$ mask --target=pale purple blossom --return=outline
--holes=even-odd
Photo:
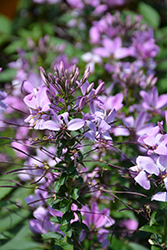
[[[48,192],[43,190],[39,190],[42,189],[42,186],[40,186],[40,189],[35,189],[35,193],[33,196],[32,194],[25,198],[26,203],[30,206],[34,208],[36,208],[40,206],[46,205],[46,201],[48,194]]]
[[[137,136],[142,136],[147,133],[147,131],[153,127],[153,125],[152,123],[148,123],[148,115],[145,111],[141,111],[135,120],[133,116],[126,117],[122,119],[123,123],[126,126],[116,126],[113,130],[114,135],[117,136],[121,135],[126,136],[132,135]]]
[[[167,155],[167,134],[162,134],[160,133],[160,129],[159,125],[148,130],[147,133],[140,137],[139,137],[138,141],[141,145],[141,146],[145,147],[148,151],[147,153],[149,154],[153,154],[153,153],[161,155]]]
[[[90,67],[90,71],[93,72],[95,71],[95,66],[98,62],[98,64],[102,64],[102,60],[100,56],[96,54],[89,52],[86,53],[81,56],[81,59],[87,63],[86,66],[86,67]]]
[[[30,123],[31,126],[34,126],[35,129],[43,129],[42,126],[45,120],[48,120],[50,117],[50,104],[51,104],[50,100],[49,100],[46,92],[47,90],[46,86],[41,86],[33,90],[33,93],[30,94],[26,96],[25,95],[24,101],[25,103],[28,107],[30,111],[30,115],[24,121]]]
[[[127,236],[129,237],[132,236],[132,235],[138,228],[139,223],[135,220],[133,219],[129,219],[121,221],[119,225],[121,228],[125,228],[121,234],[124,236],[128,235]]]
[[[152,196],[151,200],[154,201],[152,200],[158,201],[167,202],[167,192],[160,192],[156,193],[156,194]]]
[[[154,33],[153,35],[153,30],[151,27],[147,30],[141,31],[135,31],[132,40],[133,40],[132,45],[134,49],[134,56],[138,58],[142,58],[144,60],[155,57],[158,53],[159,51],[159,47],[155,44]]]
[[[131,175],[137,183],[145,189],[147,190],[150,189],[150,181],[148,176],[151,174],[159,175],[159,169],[157,165],[152,158],[151,158],[147,156],[138,156],[136,160],[136,166],[130,167],[130,169],[129,170]]]
[[[123,97],[124,97],[123,93],[119,93],[114,96],[111,95],[109,96],[108,97],[103,95],[98,98],[101,102],[101,106],[104,106],[107,111],[110,111],[111,109],[115,109],[116,111],[122,108],[123,106]]]
[[[129,48],[122,47],[122,41],[120,37],[117,37],[112,40],[108,38],[104,38],[102,41],[102,43],[103,47],[100,47],[93,49],[93,53],[94,53],[102,57],[108,57],[113,56],[114,59],[120,59],[124,58],[128,56],[132,56],[133,54],[133,50],[130,46]]]
[[[48,232],[49,231],[57,232],[62,233],[59,228],[59,227],[58,223],[56,226],[54,222],[50,222],[50,215],[48,209],[45,208],[41,206],[40,206],[33,212],[33,216],[36,218],[30,220],[30,230],[35,234],[44,234]]]
[[[82,207],[81,212],[83,216],[84,214],[85,220],[82,221],[87,225],[90,230],[89,235],[88,233],[88,238],[91,238],[91,234],[94,235],[94,231],[98,231],[97,238],[98,241],[102,243],[103,247],[107,247],[109,244],[107,238],[109,234],[109,230],[105,228],[107,228],[111,226],[115,223],[114,219],[113,219],[109,216],[110,212],[111,211],[107,208],[104,208],[104,209],[100,211],[96,202],[93,202],[91,209],[85,206]],[[79,238],[80,241],[82,241],[85,239],[86,235],[86,231],[83,230],[80,235]]]
[[[69,116],[68,112],[65,112],[65,113],[58,116],[59,115],[54,114],[53,119],[54,120],[49,120],[44,122],[43,127],[43,129],[46,129],[54,131],[58,131],[62,129],[62,131],[68,130],[73,131],[77,130],[81,128],[85,125],[85,121],[83,119],[79,118],[75,118],[69,121],[68,120],[68,116]]]
[[[84,134],[85,137],[91,139],[89,140],[95,141],[99,139],[112,140],[112,139],[109,133],[111,128],[111,126],[110,124],[114,121],[115,117],[115,113],[116,113],[115,109],[111,110],[107,115],[105,109],[104,111],[99,109],[97,105],[93,102],[91,102],[90,105],[90,109],[91,113],[90,114],[86,114],[85,118],[87,122],[87,124],[90,130]]]
[[[8,107],[8,103],[5,101],[3,100],[6,99],[7,95],[7,93],[4,93],[6,92],[0,90],[0,113],[3,113],[6,109]]]
[[[142,103],[141,104],[144,109],[149,111],[153,111],[156,112],[161,113],[161,108],[163,108],[166,104],[167,106],[167,94],[165,94],[158,96],[158,91],[156,87],[154,86],[151,91],[147,92],[143,90],[141,92],[140,90],[140,95],[143,99]]]

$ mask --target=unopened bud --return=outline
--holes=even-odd
[[[163,127],[163,123],[158,121],[157,123],[159,128],[160,128],[160,132],[163,134],[166,134],[166,132]]]
[[[55,79],[53,75],[50,73],[48,75],[48,79],[54,84],[55,83]]]
[[[44,39],[42,38],[40,38],[38,44],[40,49],[44,49]]]
[[[56,78],[59,78],[59,71],[55,65],[54,68]]]
[[[64,72],[64,75],[67,80],[68,78],[68,72],[67,68]]]
[[[101,93],[104,89],[104,84],[106,83],[103,82],[101,83],[100,84],[95,91],[95,96]]]
[[[148,86],[152,80],[154,76],[155,75],[151,74],[147,77],[146,82]]]
[[[90,74],[90,67],[89,67],[85,70],[82,80],[83,84],[88,78]]]
[[[64,74],[64,64],[62,60],[60,63],[60,71],[63,76]]]
[[[86,97],[82,97],[80,100],[79,104],[78,111],[81,111],[82,110],[85,103]]]
[[[42,79],[46,86],[47,87],[49,87],[50,83],[49,84],[48,78],[45,71],[41,66],[40,68],[40,72]]]
[[[68,78],[65,82],[65,89],[66,91],[69,90],[69,82]]]
[[[90,93],[94,86],[94,82],[92,82],[89,86],[86,91],[86,95]]]
[[[157,77],[154,77],[151,82],[150,85],[151,83],[151,87],[153,87],[156,83],[158,79]]]
[[[75,71],[75,73],[73,77],[75,80],[76,81],[79,75],[79,73],[78,66]]]
[[[75,64],[72,69],[72,74],[74,75],[76,71],[76,64]]]

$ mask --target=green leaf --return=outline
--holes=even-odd
[[[26,219],[26,217],[28,217],[30,213],[30,211],[24,210],[18,209],[20,210],[12,211],[11,211],[10,215],[6,216],[5,217],[0,219],[0,232],[2,232],[9,229],[13,228],[20,223]]]
[[[64,173],[60,176],[59,183],[61,185],[63,185],[65,182],[67,178],[67,177],[66,173]]]
[[[139,244],[132,242],[127,245],[130,246],[132,250],[149,250],[149,249]]]
[[[67,225],[62,225],[61,224],[60,229],[66,236],[71,237],[72,235],[72,229],[70,224],[65,224]]]
[[[71,173],[69,174],[71,178],[73,178],[77,179],[78,177],[78,171],[76,169]]]
[[[112,250],[119,250],[117,249],[124,250],[131,250],[126,243],[125,244],[122,240],[115,238],[113,238],[111,242],[111,245],[110,246]],[[138,250],[137,248],[136,250]]]
[[[74,188],[72,192],[72,198],[76,200],[78,199],[76,198],[78,198],[80,193],[78,188]]]
[[[68,222],[69,224],[71,220],[74,219],[74,213],[73,212],[69,212],[67,211],[63,216],[61,220],[61,224],[64,225],[68,224]]]
[[[19,40],[13,41],[4,49],[4,52],[7,54],[16,53],[18,48],[22,48],[26,46],[25,41],[20,39]]]
[[[67,168],[67,173],[71,174],[72,173],[76,170],[76,169],[74,165],[74,161],[71,161]]]
[[[152,226],[148,225],[150,224],[148,223],[140,228],[139,230],[142,231],[153,233],[158,234],[162,234],[163,232],[163,227],[161,225],[156,222],[156,224],[155,222]]]
[[[1,250],[29,250],[36,249],[34,250],[40,249],[44,249],[42,245],[42,244],[39,243],[32,240],[32,238],[30,236],[29,225],[25,225],[27,226],[23,226],[19,232],[9,241],[5,244],[0,247]]]
[[[151,248],[151,250],[162,250],[162,247],[160,246],[156,246],[152,245]]]
[[[157,222],[162,221],[163,223],[164,219],[165,214],[162,214],[162,211],[158,212],[156,212],[154,211],[151,216],[150,222],[150,226],[151,226]]]
[[[68,210],[71,203],[71,199],[70,201],[64,199],[64,200],[60,202],[59,209],[64,215]]]
[[[86,224],[81,222],[75,221],[77,222],[74,222],[70,225],[74,228],[78,228],[78,227],[84,230],[89,232],[90,231]]]
[[[12,27],[12,23],[10,19],[9,19],[5,16],[4,15],[0,15],[0,34],[3,33],[5,33],[10,34],[11,32]]]
[[[78,150],[79,161],[81,161],[82,163],[83,159],[83,155],[80,150],[79,152]]]
[[[152,26],[154,28],[158,28],[160,24],[160,16],[159,14],[154,8],[147,4],[143,2],[140,2],[138,6],[138,9],[139,13],[143,16],[144,20],[145,21],[149,24],[148,25]]]
[[[64,236],[62,234],[55,232],[49,232],[45,234],[42,234],[42,237],[45,239],[55,239],[59,240],[63,238]]]
[[[16,69],[9,68],[9,69],[2,70],[0,74],[0,82],[3,82],[12,81],[16,74]]]
[[[59,181],[55,181],[54,186],[55,193],[56,192],[58,192],[60,188],[60,184]]]
[[[56,241],[56,245],[54,245],[56,250],[73,250],[74,249],[73,244],[67,242],[61,241]]]
[[[83,179],[80,175],[77,180],[78,180],[79,184],[83,184]]]
[[[51,217],[50,221],[56,223],[60,224],[61,222],[62,217],[57,216],[55,217]]]

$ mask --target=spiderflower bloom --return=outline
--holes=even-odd
[[[49,105],[51,104],[46,93],[47,88],[45,87],[47,86],[41,86],[33,90],[33,93],[26,96],[25,96],[24,100],[25,104],[29,107],[30,113],[30,115],[24,121],[30,123],[31,126],[34,126],[35,129],[42,129],[42,126],[44,121],[49,119],[50,115],[49,116],[50,111],[50,107]]]
[[[93,202],[91,209],[85,206],[82,207],[81,212],[84,216],[85,218],[86,219],[82,221],[87,225],[90,230],[88,237],[88,238],[92,238],[90,237],[93,236],[96,231],[98,232],[98,236],[97,237],[98,241],[102,243],[103,247],[107,247],[109,244],[107,238],[109,234],[109,230],[105,228],[107,228],[113,225],[116,222],[108,215],[110,214],[110,210],[106,208],[100,211],[96,202]],[[82,241],[85,239],[86,235],[86,231],[83,230],[80,235],[80,241]]]
[[[151,91],[147,92],[143,90],[141,91],[140,92],[141,97],[143,98],[142,105],[142,106],[145,110],[152,111],[159,113],[161,113],[161,108],[165,106],[166,104],[167,106],[167,94],[164,94],[160,96],[158,96],[158,91],[156,87],[154,86]]]
[[[130,167],[130,173],[131,175],[137,183],[145,189],[147,190],[150,189],[150,183],[149,176],[153,174],[157,175],[158,177],[159,173],[159,169],[154,160],[147,156],[138,156],[136,160],[137,165],[136,166]]]
[[[148,150],[147,153],[148,154],[153,154],[153,153],[161,155],[167,155],[167,146],[166,148],[167,142],[167,134],[161,134],[160,131],[160,126],[156,126],[148,130],[146,134],[145,134],[140,137],[139,136],[138,142],[144,147]]]

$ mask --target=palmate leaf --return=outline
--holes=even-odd
[[[36,250],[40,249],[44,249],[43,245],[37,242],[34,242],[30,235],[31,234],[29,229],[28,224],[26,225],[24,225],[16,235],[10,240],[5,244],[1,246],[0,247],[1,250],[30,250],[34,249]]]
[[[30,211],[21,209],[17,209],[17,211],[13,211],[5,217],[0,219],[0,233],[6,230],[12,229],[13,228],[17,225],[24,221],[30,214]]]

